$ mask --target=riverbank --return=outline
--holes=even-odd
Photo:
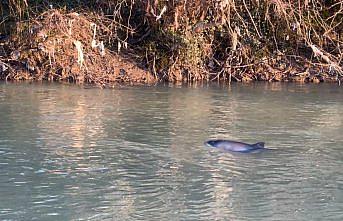
[[[1,5],[3,18],[0,25],[0,79],[7,80],[65,81],[79,83],[88,83],[104,86],[116,83],[147,84],[164,81],[173,82],[222,81],[229,83],[233,81],[246,82],[254,81],[309,82],[317,83],[324,82],[341,82],[343,78],[343,57],[342,20],[343,4],[321,1],[305,2],[303,6],[291,1],[274,0],[254,1],[191,1],[176,3],[161,1],[103,1],[83,1],[77,4],[66,1],[54,1],[48,6],[33,0],[22,4],[5,1]]]

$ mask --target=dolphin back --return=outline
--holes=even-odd
[[[249,144],[241,142],[234,141],[228,140],[210,140],[204,143],[206,144],[204,145],[220,149],[226,151],[240,152],[245,153],[257,151],[263,149],[264,149],[264,142],[260,142],[253,144]]]

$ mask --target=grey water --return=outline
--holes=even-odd
[[[212,84],[185,86],[167,85],[134,87],[124,86],[111,89],[101,89],[59,84],[0,83],[0,220],[308,220],[343,220],[343,87],[333,84],[290,84],[268,83],[220,85]],[[202,144],[209,139],[228,139],[251,143],[264,141],[271,150],[253,154],[233,154],[212,149]]]

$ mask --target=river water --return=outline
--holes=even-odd
[[[214,85],[131,87],[121,87],[114,89],[98,89],[59,84],[10,84],[0,83],[0,220],[307,220],[343,220],[343,88],[333,84],[234,84],[230,86]],[[254,143],[263,140],[271,150],[253,154],[234,154],[205,147],[203,142],[212,138],[222,138]]]

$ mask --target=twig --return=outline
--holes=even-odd
[[[245,0],[243,0],[243,3],[246,10],[252,22],[257,33],[260,39],[262,37],[258,30],[256,25],[249,10],[248,10],[247,6],[245,2]]]

